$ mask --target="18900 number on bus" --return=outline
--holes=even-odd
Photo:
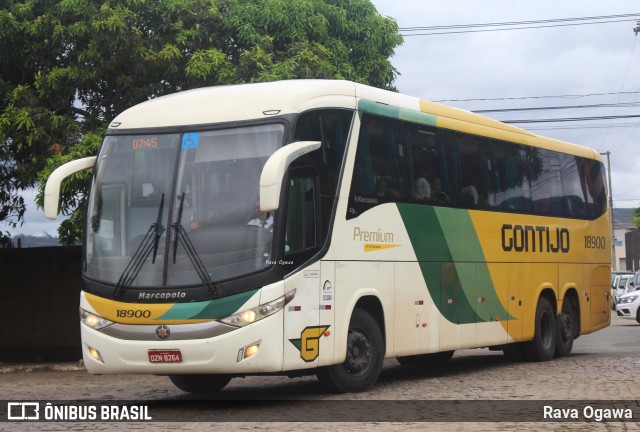
[[[117,309],[116,314],[118,318],[148,318],[152,315],[150,310],[118,310]]]
[[[584,239],[584,244],[585,248],[590,249],[605,249],[606,245],[606,240],[604,236],[585,236]]]

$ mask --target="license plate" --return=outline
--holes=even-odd
[[[182,362],[182,356],[180,350],[174,349],[170,350],[148,350],[148,358],[151,363],[178,363]]]

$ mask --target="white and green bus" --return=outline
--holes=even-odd
[[[57,216],[60,181],[75,171],[92,167],[94,171],[86,218],[83,267],[84,289],[80,297],[82,347],[87,371],[98,374],[131,373],[167,375],[179,388],[191,392],[213,392],[222,389],[232,378],[256,374],[315,374],[334,391],[364,391],[378,380],[385,358],[397,358],[400,363],[432,365],[448,361],[456,349],[490,347],[513,357],[541,361],[570,354],[574,339],[609,325],[610,233],[603,163],[592,149],[553,140],[465,111],[346,81],[299,80],[196,89],[154,99],[126,110],[111,123],[98,156],[66,163],[51,175],[45,190],[45,213],[51,218]]]

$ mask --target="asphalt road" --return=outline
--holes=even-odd
[[[640,430],[640,381],[637,377],[640,364],[640,324],[613,316],[611,326],[594,334],[582,336],[575,342],[572,356],[542,363],[508,362],[501,353],[484,349],[458,351],[446,369],[428,370],[400,366],[394,359],[387,360],[378,384],[367,393],[337,395],[326,392],[313,377],[288,378],[272,376],[237,378],[217,397],[202,397],[182,393],[166,377],[141,375],[93,376],[72,365],[62,365],[51,368],[37,367],[30,373],[26,367],[4,368],[5,373],[0,374],[0,401],[50,401],[57,406],[79,400],[78,404],[135,405],[148,406],[154,422],[118,423],[117,428],[189,430],[197,430],[212,426],[227,430],[269,429],[294,430],[302,428],[313,430],[367,430],[380,427],[385,430],[579,430]],[[111,430],[114,424],[99,422],[76,423],[24,422],[18,423],[0,422],[0,429],[16,430],[16,426],[26,430]],[[544,405],[557,409],[576,410],[582,422],[544,422]],[[598,409],[601,416],[614,409],[631,410],[634,420],[617,423],[597,421]]]

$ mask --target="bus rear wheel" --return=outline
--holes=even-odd
[[[320,382],[332,391],[340,393],[365,391],[374,385],[381,373],[384,357],[384,341],[380,327],[373,317],[365,311],[360,309],[355,309],[350,321],[347,340],[347,350],[345,363],[320,368],[316,374]]]
[[[169,377],[173,384],[181,390],[189,393],[202,394],[216,393],[224,388],[230,381],[231,377],[227,375],[171,375]]]
[[[556,327],[557,325],[556,348],[555,357],[569,356],[571,353],[576,332],[575,326],[577,325],[576,321],[577,315],[574,310],[574,305],[571,298],[565,298],[563,302],[561,313],[557,318]]]
[[[522,345],[522,349],[525,359],[529,361],[546,361],[551,360],[554,356],[556,348],[556,338],[557,334],[556,327],[556,319],[554,311],[548,299],[544,297],[539,297],[536,309],[534,337],[532,341],[526,342]]]

